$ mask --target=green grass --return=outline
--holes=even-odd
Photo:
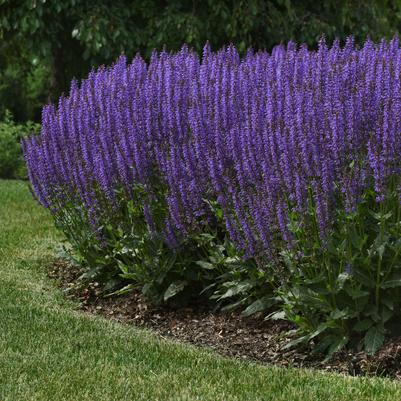
[[[137,329],[80,313],[74,304],[65,300],[59,290],[46,278],[44,266],[51,256],[58,239],[46,212],[34,204],[25,183],[13,181],[0,181],[0,401],[57,400],[99,400],[104,401],[131,400],[200,400],[204,401],[255,400],[293,401],[334,400],[401,400],[401,386],[389,380],[353,378],[311,371],[261,366],[220,357],[212,353],[161,339],[147,331]]]

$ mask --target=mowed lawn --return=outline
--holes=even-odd
[[[347,400],[353,401],[374,400],[401,400],[401,385],[389,380],[346,377],[312,371],[267,367],[220,357],[210,352],[163,340],[149,332],[84,314],[78,311],[74,304],[65,300],[62,294],[46,276],[45,268],[59,239],[46,212],[32,200],[26,183],[14,181],[0,181],[0,401],[57,400],[114,400],[209,400],[213,401],[248,400],[278,401]]]

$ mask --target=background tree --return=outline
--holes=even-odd
[[[169,50],[177,50],[185,42],[199,51],[208,39],[215,49],[232,41],[243,53],[248,47],[271,49],[275,44],[292,40],[313,45],[323,33],[329,41],[337,37],[343,39],[352,33],[358,43],[369,35],[374,39],[393,36],[398,33],[401,17],[401,0],[367,0],[363,2],[348,0],[328,0],[321,2],[304,0],[131,0],[0,0],[0,118],[6,108],[10,109],[18,120],[30,118],[39,119],[41,103],[56,99],[63,91],[67,91],[71,77],[84,77],[91,68],[104,63],[109,63],[122,53],[132,58],[137,52],[148,58],[153,48],[160,49],[165,45]]]

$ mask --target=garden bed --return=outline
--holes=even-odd
[[[95,314],[124,323],[153,330],[160,336],[201,346],[210,348],[222,355],[269,364],[290,367],[303,367],[338,372],[355,376],[384,376],[401,380],[401,337],[390,339],[386,342],[379,352],[372,356],[367,353],[347,350],[339,352],[331,360],[324,362],[324,355],[312,353],[313,346],[294,349],[284,349],[290,338],[291,325],[283,321],[265,321],[259,316],[245,318],[238,312],[224,313],[211,311],[206,305],[198,304],[179,309],[175,309],[167,306],[157,307],[150,305],[138,290],[124,296],[102,297],[98,282],[93,282],[83,286],[79,278],[82,272],[76,267],[68,265],[62,260],[56,260],[49,267],[48,274],[52,279],[56,279],[67,296],[80,302],[80,308],[87,313]]]

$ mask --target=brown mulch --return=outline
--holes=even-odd
[[[290,340],[289,331],[293,328],[289,323],[282,321],[265,321],[260,317],[244,318],[239,312],[225,313],[209,311],[203,305],[176,309],[165,307],[155,307],[147,303],[140,292],[133,292],[127,295],[112,297],[102,297],[98,282],[94,282],[84,286],[78,279],[82,272],[76,267],[71,266],[62,260],[56,260],[49,266],[48,275],[57,281],[68,297],[79,300],[81,310],[93,314],[98,314],[127,324],[150,329],[162,336],[176,340],[210,348],[223,355],[275,365],[310,368],[339,372],[351,375],[375,375],[386,376],[401,380],[401,337],[389,340],[379,352],[372,357],[364,352],[348,351],[340,351],[329,362],[323,363],[324,356],[311,353],[313,346],[306,348],[282,349]]]

